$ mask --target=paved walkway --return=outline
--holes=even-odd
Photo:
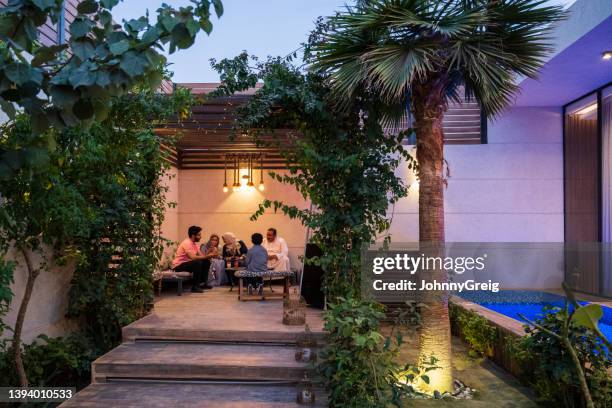
[[[187,293],[179,297],[173,292],[164,295],[157,301],[153,312],[123,329],[123,344],[101,357],[92,364],[92,384],[61,407],[164,407],[180,405],[186,407],[270,407],[281,408],[298,406],[296,401],[298,392],[302,388],[305,375],[313,376],[311,364],[295,361],[296,345],[305,338],[323,340],[323,322],[319,310],[307,309],[308,335],[304,326],[286,326],[282,324],[282,300],[271,300],[260,302],[238,302],[237,291],[229,292],[227,287],[219,287],[201,294]],[[324,392],[316,390],[317,406],[326,406]]]

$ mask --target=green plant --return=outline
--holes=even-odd
[[[366,91],[387,105],[386,116],[397,118],[409,106],[412,114],[416,140],[419,186],[419,241],[429,243],[444,242],[444,188],[447,182],[447,164],[444,158],[443,116],[447,108],[448,98],[455,100],[461,91],[469,98],[475,97],[487,116],[500,113],[512,100],[517,91],[516,76],[535,77],[551,47],[549,36],[553,23],[565,17],[561,6],[547,6],[543,0],[364,0],[327,20],[314,43],[315,67],[329,75],[333,97],[340,106],[351,109]],[[441,368],[432,377],[432,385],[443,391],[452,391],[451,339],[447,305],[449,296],[438,297],[433,293],[422,312],[421,355],[425,357],[435,354]],[[442,270],[431,272],[431,278],[441,282],[448,278]]]
[[[456,306],[449,307],[451,321],[457,325],[461,336],[469,345],[470,349],[468,353],[471,357],[490,356],[492,355],[493,346],[498,337],[497,329],[493,326],[489,324],[488,320],[473,311],[466,310]]]
[[[330,305],[325,314],[325,328],[328,333],[328,342],[322,354],[323,362],[318,368],[319,373],[325,378],[331,406],[358,408],[387,407],[391,403],[401,407],[403,398],[417,394],[412,385],[419,380],[428,381],[428,373],[436,369],[435,360],[425,362],[419,367],[408,364],[401,366],[397,363],[400,347],[403,343],[402,333],[396,332],[386,337],[382,333],[380,322],[385,316],[384,307],[380,304],[354,298],[344,298],[340,297],[337,303]]]
[[[549,308],[544,310],[544,316],[534,322],[526,319],[529,324],[524,327],[528,335],[518,340],[514,346],[515,354],[523,366],[536,369],[526,373],[526,381],[531,384],[538,393],[542,401],[553,406],[580,407],[584,406],[603,408],[612,405],[612,380],[606,371],[612,366],[610,358],[610,348],[604,345],[601,338],[595,332],[572,319],[573,313],[567,306],[563,308]]]
[[[121,0],[82,0],[76,8],[77,15],[69,25],[70,36],[65,44],[42,46],[38,28],[48,21],[55,23],[64,17],[62,0],[11,0],[9,4],[0,7],[0,108],[13,119],[16,114],[15,104],[31,117],[32,131],[41,137],[51,127],[57,130],[67,127],[91,125],[95,120],[103,121],[110,111],[111,98],[129,93],[135,84],[145,82],[153,89],[157,88],[163,77],[158,67],[165,65],[166,57],[160,52],[166,44],[170,53],[191,47],[200,29],[208,34],[212,31],[211,6],[218,18],[224,13],[221,0],[196,0],[190,5],[176,9],[164,3],[157,9],[156,20],[150,24],[148,15],[119,24],[113,19],[112,10]],[[22,155],[30,160],[45,160],[44,153],[31,150],[26,146]],[[15,169],[11,166],[1,166],[0,176],[9,177]]]
[[[160,258],[164,242],[159,230],[166,206],[164,195],[165,190],[159,182],[167,165],[160,147],[161,140],[151,130],[155,123],[189,108],[192,98],[188,91],[178,91],[172,96],[159,95],[150,90],[136,88],[135,93],[114,98],[111,103],[111,114],[105,121],[95,123],[87,129],[64,129],[53,136],[54,147],[43,166],[47,171],[42,172],[38,161],[20,163],[12,180],[0,178],[0,248],[4,253],[9,246],[17,248],[28,275],[26,291],[20,306],[12,343],[18,346],[28,303],[34,289],[34,282],[42,270],[71,258],[75,261],[76,267],[70,292],[68,316],[79,317],[85,324],[82,330],[92,337],[97,351],[106,351],[120,341],[120,328],[141,316],[152,297],[151,273]],[[17,160],[19,148],[38,138],[31,132],[29,116],[22,115],[4,125],[0,143],[0,149]],[[27,380],[21,362],[20,347],[14,347],[16,366],[20,372],[22,384]],[[34,254],[39,254],[40,264],[34,263]]]
[[[42,335],[35,341],[28,345],[24,345],[21,352],[28,380],[32,386],[73,386],[80,389],[90,383],[91,371],[90,364],[97,356],[87,336],[77,332],[65,337],[52,338]],[[0,346],[0,386],[7,387],[15,387],[19,382],[15,368],[11,343],[3,342]]]
[[[21,335],[28,305],[37,278],[49,265],[49,260],[43,255],[39,264],[35,260],[34,254],[44,255],[46,246],[60,250],[64,242],[87,235],[87,196],[80,196],[74,184],[63,183],[62,172],[66,160],[58,161],[58,135],[69,135],[74,138],[87,134],[86,128],[107,118],[116,97],[125,95],[139,85],[154,90],[163,78],[163,68],[167,59],[158,51],[166,43],[170,52],[191,47],[199,30],[211,33],[211,6],[220,17],[224,9],[220,0],[194,0],[193,5],[176,9],[164,3],[157,11],[157,22],[151,25],[147,16],[127,21],[122,26],[114,22],[111,12],[120,0],[85,0],[78,3],[76,16],[69,26],[70,36],[67,44],[44,46],[40,44],[38,28],[50,20],[55,24],[63,15],[63,0],[13,0],[0,8],[0,107],[12,120],[3,127],[0,142],[0,192],[5,199],[0,209],[0,251],[5,252],[8,246],[14,246],[19,252],[27,269],[26,289],[19,308],[13,336],[16,367],[22,387],[28,384],[20,353]],[[142,289],[144,282],[136,280],[136,297],[141,298],[147,295]],[[126,261],[129,257],[125,251],[122,255]]]
[[[326,355],[325,379],[331,392],[330,407],[365,406],[370,402],[378,404],[392,395],[392,389],[383,389],[391,385],[389,367],[393,354],[376,328],[383,315],[374,304],[361,299],[361,250],[389,228],[388,206],[407,194],[407,188],[394,173],[404,157],[412,165],[412,159],[400,143],[409,131],[396,135],[384,134],[375,101],[366,96],[349,111],[339,111],[330,97],[327,77],[311,71],[306,73],[292,64],[291,59],[273,58],[251,64],[246,53],[231,60],[213,62],[225,81],[216,93],[225,95],[251,87],[257,79],[264,81],[251,100],[239,109],[238,131],[247,132],[257,141],[261,132],[274,134],[275,129],[295,128],[301,136],[290,140],[291,149],[282,139],[272,142],[279,147],[286,160],[288,172],[284,174],[269,173],[278,181],[292,186],[313,204],[312,208],[299,208],[280,201],[264,201],[251,219],[258,219],[269,207],[299,221],[313,232],[311,241],[321,248],[322,256],[308,260],[324,269],[324,289],[331,312],[326,315],[327,324],[338,332]],[[344,366],[356,350],[364,355],[354,360],[348,368]],[[375,352],[376,361],[366,357],[367,352]],[[357,308],[352,312],[344,305],[345,301]],[[360,392],[348,392],[349,387],[357,387]],[[352,338],[351,329],[359,336]],[[381,365],[373,368],[373,362]]]
[[[14,278],[13,277],[15,267],[15,263],[11,261],[6,261],[4,257],[0,257],[0,337],[4,335],[5,330],[10,329],[3,321],[4,316],[9,312],[10,306],[13,296],[10,286],[13,282]]]

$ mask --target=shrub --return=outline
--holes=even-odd
[[[330,304],[325,316],[325,328],[329,334],[327,346],[323,354],[324,360],[319,369],[326,381],[326,387],[329,392],[329,404],[333,407],[382,407],[389,396],[390,385],[396,380],[393,374],[395,354],[384,347],[384,338],[379,330],[381,321],[385,316],[381,305],[352,298],[338,298],[338,303]]]
[[[87,338],[79,333],[74,333],[64,337],[52,338],[42,335],[35,341],[28,345],[23,345],[22,350],[23,360],[30,386],[75,386],[80,389],[89,384],[91,373],[91,363],[97,356]],[[0,387],[19,386],[19,381],[17,377],[14,362],[11,342],[5,339],[0,345]]]
[[[526,367],[524,380],[534,388],[543,403],[550,406],[579,407],[584,407],[583,397],[580,387],[578,375],[569,352],[559,339],[538,328],[526,325],[525,329],[528,335],[517,340],[513,347],[516,356],[521,365]],[[597,335],[587,328],[571,323],[569,327],[569,340],[577,355],[585,375],[588,387],[595,406],[603,408],[612,406],[612,379],[608,376],[607,371],[612,365],[609,352],[605,348]],[[568,316],[568,311],[560,308],[545,308],[543,317],[534,322],[539,326],[554,333],[560,334]]]
[[[460,335],[470,347],[468,354],[472,357],[491,356],[493,351],[493,346],[497,338],[497,329],[489,324],[488,320],[472,311],[466,310],[456,306],[450,307],[451,319],[459,330]]]

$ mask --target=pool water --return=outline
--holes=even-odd
[[[464,299],[482,306],[524,323],[517,314],[520,313],[532,321],[537,319],[543,316],[543,310],[544,306],[564,308],[565,298],[559,295],[544,292],[515,290],[501,290],[496,293],[484,291],[462,292],[459,296]],[[602,306],[604,314],[602,318],[599,322],[599,327],[602,333],[610,340],[612,340],[612,308]],[[579,302],[584,305],[589,302]]]

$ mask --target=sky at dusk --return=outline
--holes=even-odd
[[[269,55],[276,56],[285,56],[298,48],[300,43],[304,42],[317,17],[331,15],[349,2],[345,0],[223,0],[225,11],[220,20],[213,19],[214,27],[210,36],[200,32],[195,44],[189,49],[179,51],[169,57],[169,61],[173,64],[169,69],[174,72],[174,82],[218,82],[218,75],[210,67],[209,58],[218,59],[235,56],[244,50],[263,58]],[[120,22],[124,19],[136,18],[145,14],[147,8],[153,16],[158,6],[163,2],[176,6],[189,4],[189,0],[124,0],[112,11],[116,21]],[[571,0],[550,0],[551,3],[567,5],[574,2]]]

